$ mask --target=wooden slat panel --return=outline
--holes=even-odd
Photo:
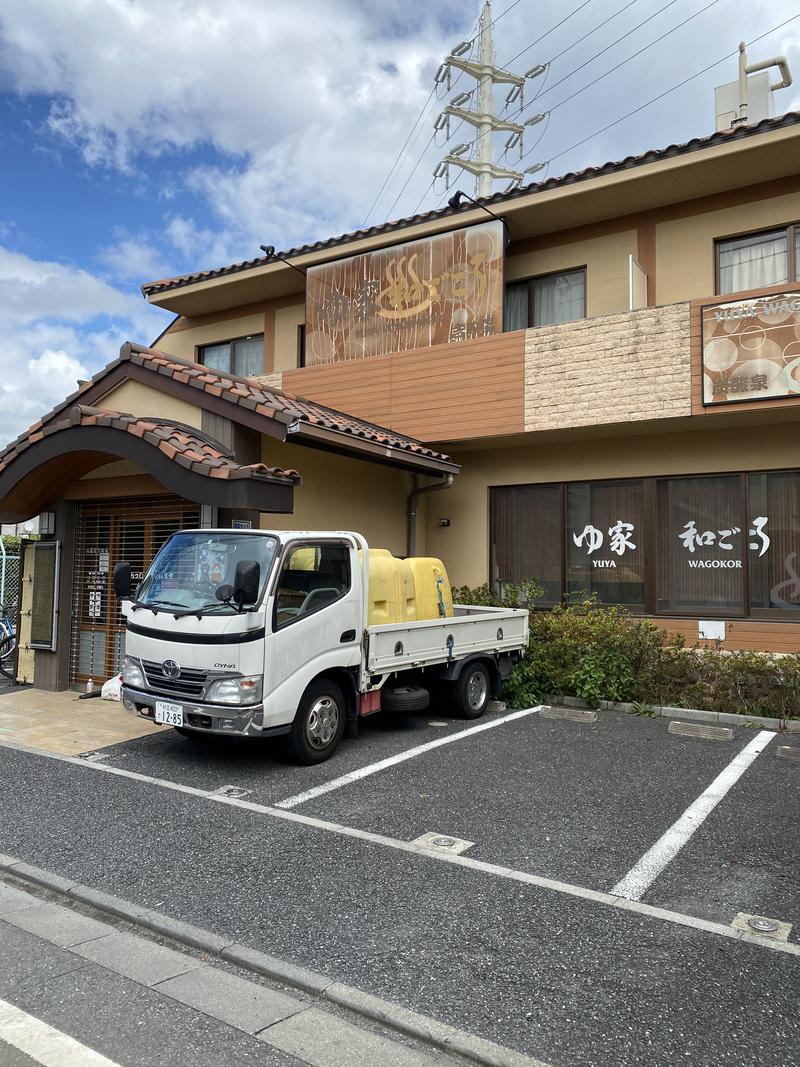
[[[511,333],[376,357],[341,362],[284,372],[283,389],[424,440],[458,440],[523,432],[524,424],[524,330]]]
[[[773,622],[749,619],[726,620],[726,637],[721,647],[726,650],[748,650],[778,652],[800,652],[800,623],[788,622]],[[675,619],[655,616],[652,621],[668,632],[684,635],[689,646],[696,644],[702,647],[716,647],[716,642],[702,641],[698,639],[698,619]]]

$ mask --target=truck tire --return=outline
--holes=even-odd
[[[386,711],[393,712],[407,713],[424,710],[430,705],[430,695],[427,689],[415,686],[400,686],[382,690],[381,695],[381,709]]]
[[[491,687],[491,681],[489,671],[483,662],[475,662],[467,665],[456,680],[450,683],[451,706],[454,713],[465,719],[477,719],[483,715],[490,699]]]
[[[311,683],[303,695],[289,735],[286,740],[288,751],[294,761],[302,765],[311,765],[323,762],[332,756],[343,736],[347,711],[346,704],[342,691],[335,682],[322,678]]]

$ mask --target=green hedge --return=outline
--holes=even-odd
[[[774,655],[756,652],[725,652],[713,647],[687,647],[681,635],[670,635],[650,620],[637,618],[621,608],[600,606],[595,600],[556,607],[548,611],[531,611],[529,649],[504,686],[504,699],[513,707],[525,707],[539,702],[550,693],[578,697],[595,706],[602,700],[636,703],[645,713],[648,706],[673,706],[778,718],[800,717],[800,654]],[[456,603],[518,607],[534,601],[541,591],[536,582],[507,587],[500,598],[487,586],[454,589]]]

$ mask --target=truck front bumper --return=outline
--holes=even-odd
[[[123,686],[121,697],[125,709],[150,721],[155,721],[155,705],[158,700],[174,705],[179,704],[183,711],[183,728],[199,733],[251,736],[262,736],[276,731],[263,729],[263,704],[244,707],[214,705],[187,701],[175,696],[167,696]]]

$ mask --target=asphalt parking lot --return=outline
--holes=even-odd
[[[795,1006],[800,980],[800,875],[797,862],[798,764],[775,759],[775,736],[739,727],[732,741],[705,741],[670,735],[667,720],[603,713],[591,724],[498,714],[472,724],[439,717],[433,710],[418,718],[375,717],[328,762],[315,768],[294,768],[274,743],[214,742],[198,746],[169,731],[103,749],[97,762],[57,759],[0,746],[1,851],[268,951],[554,1064],[723,1063],[800,1064],[800,1029]],[[621,907],[615,889],[665,837],[675,855],[647,883],[635,905]],[[724,933],[740,911],[793,924],[787,942],[738,940]],[[459,856],[410,844],[425,833],[471,842]],[[727,775],[725,792],[700,820],[692,814],[712,784]],[[238,799],[214,800],[214,791],[226,785],[245,791]],[[690,832],[674,835],[689,811]],[[732,779],[730,767],[746,759]]]

